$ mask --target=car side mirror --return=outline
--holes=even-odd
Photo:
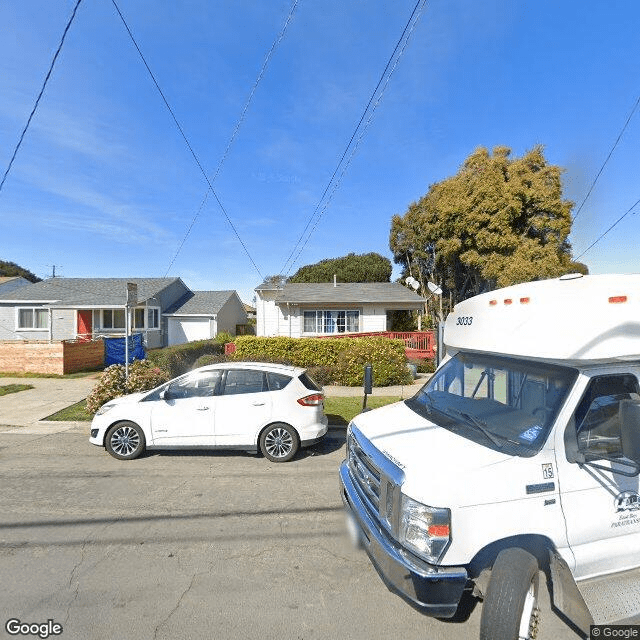
[[[172,396],[168,387],[167,387],[161,391],[159,395],[159,398],[166,401],[171,399]]]
[[[633,400],[624,400],[620,403],[621,437],[622,451],[624,456],[638,465],[640,465],[640,402]]]

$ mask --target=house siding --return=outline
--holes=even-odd
[[[236,325],[247,323],[247,315],[244,306],[236,293],[234,293],[221,308],[217,314],[217,325],[213,327],[213,336],[223,331],[229,333],[236,336]]]

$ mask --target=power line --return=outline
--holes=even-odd
[[[264,75],[271,59],[277,47],[284,37],[288,26],[292,19],[299,0],[294,0],[284,24],[273,43],[267,54],[239,118],[236,124],[229,141],[212,178],[211,183],[215,182],[233,144],[243,122],[258,86]],[[164,276],[166,276],[177,258],[188,237],[207,201],[209,191],[205,196],[189,226]]]
[[[304,250],[341,183],[344,176],[373,118],[375,111],[380,103],[391,78],[408,44],[409,40],[426,5],[427,0],[417,0],[412,12],[371,96],[353,133],[322,195],[282,269],[281,273],[288,275]],[[312,222],[332,184],[333,189],[328,199],[325,203],[307,237],[297,254],[295,254]],[[337,182],[335,179],[350,149],[351,153],[341,172]],[[371,106],[383,81],[384,84],[373,107]],[[361,132],[360,128],[368,112],[369,117]],[[360,130],[360,134],[354,146],[353,142]]]
[[[26,124],[21,134],[8,165],[0,182],[0,192],[1,192],[7,177],[11,169],[18,152],[21,146],[32,119],[38,107],[41,98],[43,94],[63,45],[67,34],[75,17],[78,8],[82,0],[77,0],[71,16],[65,28],[60,42],[51,62],[50,66],[31,112],[29,116]]]
[[[616,226],[634,209],[640,204],[640,199],[638,199],[625,213],[604,232],[575,259],[577,261],[602,239]]]
[[[640,104],[640,95],[626,121],[610,151],[592,183],[573,218],[572,222],[574,222],[580,213],[584,205],[591,194],[599,178],[621,139],[630,121],[638,108]]]
[[[149,66],[126,21],[115,0],[111,0],[124,25],[126,30],[161,97],[192,156],[207,183],[209,188],[220,208],[223,214],[257,273],[262,280],[263,277],[260,271],[239,234],[217,194],[213,188],[212,184],[200,161],[186,135],[166,97]]]

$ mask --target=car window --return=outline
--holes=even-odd
[[[306,388],[310,390],[317,391],[322,391],[322,386],[317,383],[306,371],[299,376],[299,379]]]
[[[168,394],[171,399],[181,399],[195,397],[207,397],[215,395],[219,392],[219,385],[222,375],[222,371],[216,370],[214,371],[199,372],[180,379],[170,384],[167,390]]]
[[[223,395],[229,395],[253,393],[268,391],[268,388],[264,372],[251,370],[236,370],[232,369],[227,372]]]
[[[592,379],[575,412],[575,421],[578,438],[578,449],[583,453],[617,457],[622,455],[620,407],[621,401],[630,400],[638,401],[640,390],[637,379],[632,374],[603,376]]]
[[[274,391],[284,389],[292,379],[292,377],[287,375],[271,372],[267,372],[267,379],[269,387],[269,390]]]

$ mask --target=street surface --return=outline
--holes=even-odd
[[[152,453],[134,461],[119,462],[88,442],[88,423],[44,423],[0,428],[0,592],[1,637],[10,637],[4,623],[13,617],[26,624],[53,621],[63,626],[63,640],[260,639],[268,640],[333,639],[473,639],[478,638],[480,606],[466,623],[447,623],[422,616],[386,589],[365,555],[349,545],[344,530],[336,470],[344,456],[344,436],[340,433],[301,454],[292,463],[274,464],[260,457],[242,453]],[[546,608],[539,637],[557,640],[576,638]]]

